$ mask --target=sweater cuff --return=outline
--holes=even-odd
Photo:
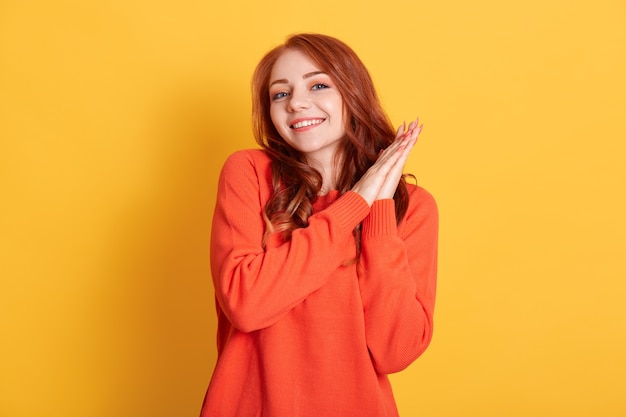
[[[393,199],[375,200],[371,208],[370,213],[363,221],[362,237],[365,238],[378,235],[393,235],[397,234],[397,230],[395,210],[395,203]]]
[[[352,230],[368,215],[370,208],[366,201],[358,193],[351,191],[347,191],[325,210],[325,212],[337,220],[341,227],[347,230]]]

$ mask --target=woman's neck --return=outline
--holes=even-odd
[[[325,195],[330,191],[336,189],[336,165],[333,160],[320,161],[315,159],[307,159],[307,163],[313,168],[317,170],[322,176],[322,185],[318,195]]]

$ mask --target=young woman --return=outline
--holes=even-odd
[[[405,369],[426,349],[432,335],[436,274],[438,217],[435,202],[427,190],[405,182],[402,169],[422,127],[415,121],[394,130],[382,109],[367,70],[352,50],[341,41],[324,35],[302,34],[293,36],[267,54],[258,65],[253,78],[253,116],[255,136],[262,149],[240,151],[228,157],[220,177],[212,230],[211,265],[217,303],[218,327],[218,361],[200,414],[204,417],[386,417],[398,415],[387,374]]]

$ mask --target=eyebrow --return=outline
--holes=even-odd
[[[327,74],[323,71],[314,71],[304,74],[302,78],[305,79],[312,77],[316,75],[323,74]],[[288,80],[286,79],[279,79],[271,82],[269,86],[271,87],[272,85],[280,83],[288,83]]]

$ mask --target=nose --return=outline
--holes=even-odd
[[[297,91],[293,90],[291,94],[288,104],[288,111],[295,112],[309,108],[310,104],[309,99],[306,93],[301,91]]]

